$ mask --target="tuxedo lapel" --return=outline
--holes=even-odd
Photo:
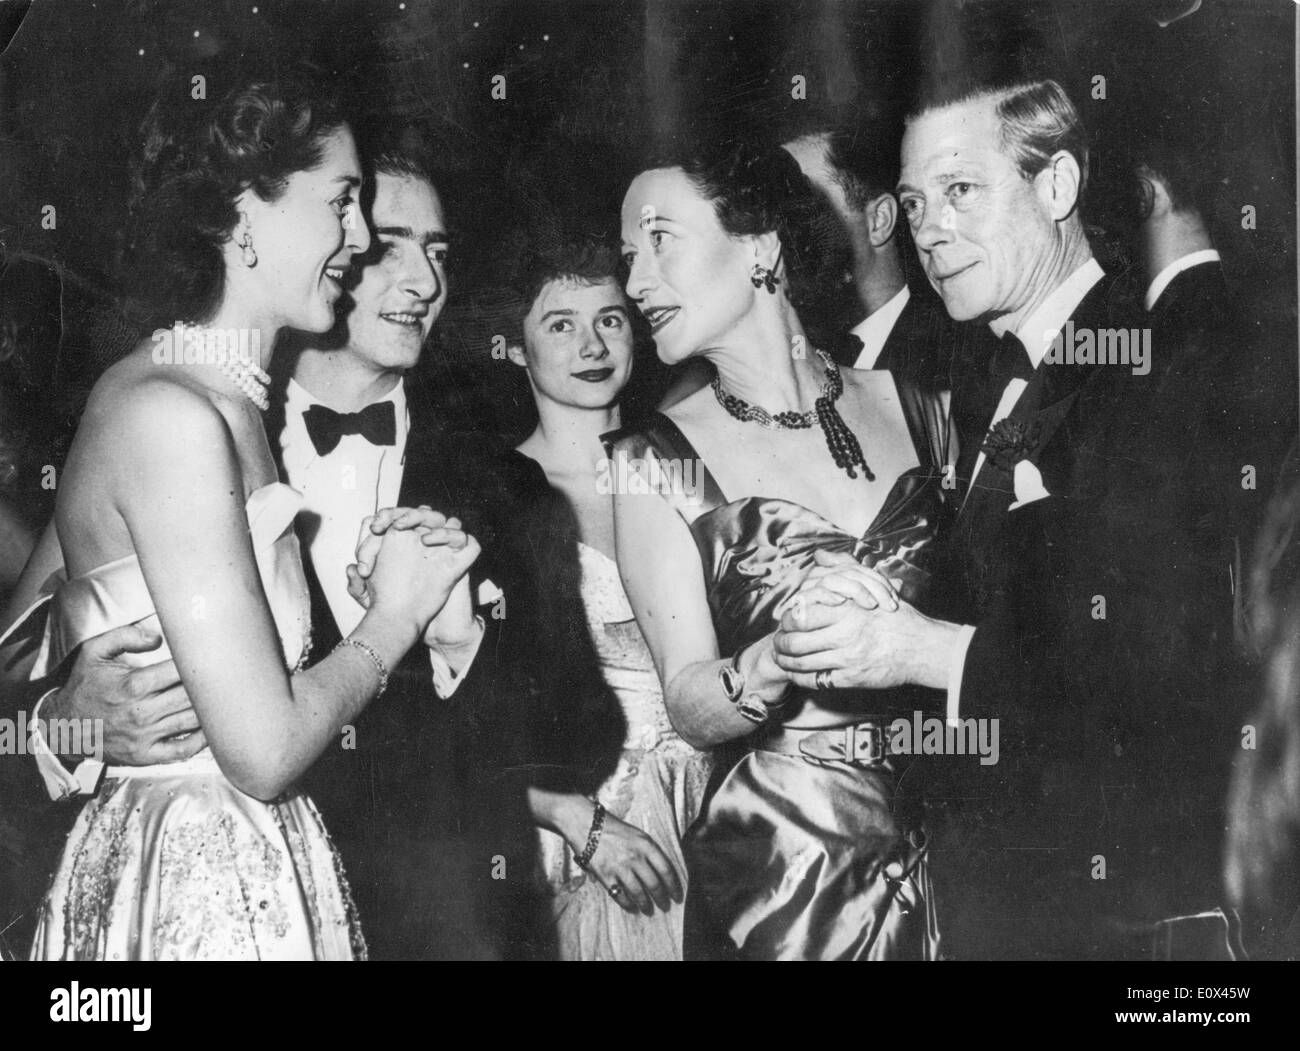
[[[1081,397],[1087,389],[1105,384],[1120,366],[1072,365],[1043,359],[1006,420],[1037,429],[1028,455],[1023,457],[1040,470],[1047,493],[1066,497],[1079,480],[1074,477],[1078,450],[1073,447],[1087,423],[1078,417],[1102,409],[1110,399]],[[978,608],[987,596],[990,583],[1000,578],[1006,567],[998,564],[1015,555],[1007,549],[1004,534],[1014,496],[1013,466],[998,464],[987,457],[959,513],[954,536],[971,594]],[[1092,288],[1070,317],[1076,331],[1112,327],[1111,304],[1114,283],[1105,278]],[[967,445],[962,458],[977,456],[983,437],[973,450]]]

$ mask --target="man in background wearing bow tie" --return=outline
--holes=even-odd
[[[935,578],[954,593],[951,620],[926,618],[904,602],[896,613],[862,610],[850,617],[814,604],[787,612],[777,644],[779,661],[800,678],[829,670],[836,686],[880,688],[908,682],[935,688],[949,720],[998,719],[1002,743],[1000,763],[961,770],[933,854],[939,916],[947,952],[966,958],[1122,958],[1160,953],[1223,954],[1225,916],[1168,923],[1177,914],[1212,912],[1217,904],[1222,768],[1240,741],[1229,700],[1212,691],[1214,658],[1232,639],[1214,635],[1215,609],[1231,605],[1228,574],[1201,572],[1192,524],[1152,497],[1170,483],[1223,463],[1195,435],[1203,402],[1161,404],[1157,373],[1118,364],[1070,364],[1051,352],[1071,332],[1141,328],[1144,319],[1094,259],[1078,210],[1089,165],[1087,143],[1077,111],[1058,83],[1039,79],[997,87],[933,84],[906,124],[899,195],[926,273],[954,320],[986,323],[999,341],[988,365],[956,375],[953,397],[989,420],[987,430],[964,434],[951,562]],[[1143,445],[1151,420],[1185,440]]]

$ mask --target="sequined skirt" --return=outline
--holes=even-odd
[[[924,846],[900,832],[892,813],[893,773],[835,762],[814,764],[793,756],[751,750],[728,773],[684,843],[691,888],[686,911],[686,958],[805,959],[937,959],[939,938]]]
[[[223,775],[207,749],[186,762],[139,768],[110,768],[98,794],[84,808],[72,830],[41,910],[32,959],[87,960],[296,960],[365,958],[365,946],[341,865],[314,805],[303,794],[292,791],[269,805],[238,791]]]

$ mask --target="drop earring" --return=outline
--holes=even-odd
[[[780,278],[777,277],[772,269],[763,266],[756,262],[751,269],[750,278],[753,287],[765,286],[768,292],[775,294],[776,290],[776,285],[780,283]]]
[[[251,269],[256,266],[258,260],[257,255],[252,245],[251,234],[246,231],[243,236],[239,244],[241,251],[241,258],[245,266]]]

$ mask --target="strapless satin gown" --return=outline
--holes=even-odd
[[[210,750],[205,749],[186,761],[145,767],[108,767],[98,793],[85,805],[72,830],[41,910],[32,959],[83,960],[296,960],[365,958],[365,945],[341,865],[313,803],[296,789],[267,804],[238,791],[222,774]],[[143,620],[158,631],[159,624],[136,556],[130,555],[57,585],[23,619],[49,604],[44,636],[33,678],[51,671],[82,642],[113,628]],[[297,540],[290,526],[302,500],[290,486],[275,482],[252,493],[245,508],[261,581],[279,634],[287,667],[296,667],[310,644],[310,606]],[[165,642],[157,651],[137,656],[141,665],[171,659]]]
[[[681,841],[701,809],[713,764],[712,756],[685,743],[670,725],[653,660],[630,609],[615,563],[598,550],[580,542],[577,546],[582,569],[581,594],[589,629],[604,677],[618,700],[626,721],[626,735],[617,769],[595,794],[610,814],[640,829],[654,840],[685,879],[686,870]],[[561,836],[539,829],[541,863],[550,895],[560,958],[570,960],[682,960],[684,905],[673,903],[667,912],[657,910],[650,916],[625,911],[611,899],[603,886],[576,866],[571,849]]]
[[[870,769],[837,761],[813,761],[765,749],[763,729],[741,742],[745,751],[712,794],[684,846],[691,886],[686,915],[688,958],[728,956],[752,959],[937,959],[939,939],[922,830],[906,827],[896,814],[894,759]],[[819,550],[844,552],[902,582],[902,597],[923,608],[936,532],[948,511],[941,486],[947,451],[947,419],[937,400],[899,382],[899,396],[920,464],[898,478],[868,531],[855,537],[804,506],[775,497],[727,498],[681,431],[665,416],[658,414],[647,428],[607,435],[613,454],[664,465],[659,477],[674,477],[669,461],[696,464],[695,493],[664,493],[691,529],[698,549],[720,653],[726,658],[775,629],[777,608],[800,588]],[[909,702],[890,691],[834,691],[815,694],[818,706],[845,712],[845,726]],[[809,694],[794,694],[786,711],[797,711]]]

